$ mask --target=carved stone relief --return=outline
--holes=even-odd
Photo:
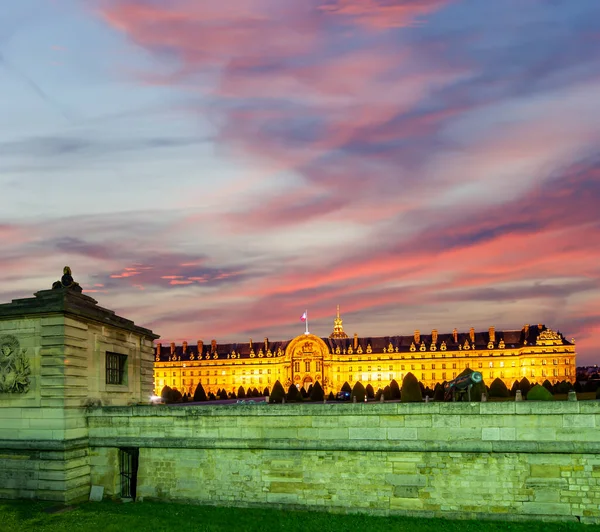
[[[29,360],[25,355],[26,350],[22,350],[18,339],[12,335],[4,335],[0,337],[0,393],[27,393],[29,390],[31,369]]]

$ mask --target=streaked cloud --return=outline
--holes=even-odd
[[[600,18],[600,3],[590,0],[575,3],[509,0],[501,6],[456,0],[322,0],[290,1],[94,0],[84,5],[70,1],[50,19],[51,27],[60,28],[73,16],[86,25],[74,42],[58,30],[44,41],[39,62],[23,63],[35,32],[23,22],[0,53],[15,69],[10,86],[24,123],[0,136],[0,184],[8,193],[5,215],[0,214],[0,294],[48,287],[67,263],[83,286],[106,306],[156,330],[164,340],[282,338],[298,333],[298,309],[308,308],[312,331],[328,335],[336,304],[340,303],[348,331],[366,335],[411,333],[414,328],[521,327],[524,323],[541,322],[579,340],[580,362],[597,362],[593,339],[600,326],[596,309],[600,291],[600,184],[600,65],[600,44],[594,22]],[[43,71],[45,64],[60,56],[62,76]],[[55,116],[58,102],[70,110],[69,120]],[[18,72],[44,84],[37,93]],[[36,114],[28,109],[46,103]]]

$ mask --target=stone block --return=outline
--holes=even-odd
[[[485,440],[499,440],[501,439],[500,434],[500,428],[496,428],[490,427],[489,428],[485,428],[481,429],[482,431],[482,439]]]
[[[394,497],[390,497],[389,504],[390,510],[397,510],[410,511],[414,510],[418,511],[423,509],[423,501],[419,498]]]
[[[89,501],[94,502],[101,502],[103,498],[104,492],[104,487],[102,486],[92,485],[91,488],[90,492]]]
[[[549,515],[564,516],[571,515],[570,505],[567,503],[534,502],[533,502],[522,502],[522,510],[524,514],[542,516]]]
[[[596,428],[596,416],[592,415],[574,414],[566,414],[562,416],[563,418],[563,428]]]
[[[417,440],[417,428],[387,428],[387,434],[388,440]]]

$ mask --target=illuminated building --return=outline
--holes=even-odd
[[[322,338],[312,334],[302,334],[290,340],[273,342],[266,338],[261,342],[219,344],[215,340],[206,346],[201,340],[191,346],[186,342],[179,346],[157,344],[154,369],[156,394],[166,385],[185,393],[193,393],[199,381],[207,393],[222,389],[237,393],[239,387],[271,390],[278,379],[286,389],[293,383],[306,389],[316,381],[320,382],[326,393],[339,391],[345,381],[352,386],[358,381],[372,385],[375,391],[388,385],[394,378],[400,385],[406,373],[411,372],[426,386],[433,387],[436,383],[451,380],[466,368],[481,372],[488,386],[496,377],[502,379],[509,388],[515,380],[525,377],[532,383],[575,381],[576,356],[574,341],[567,341],[561,334],[541,325],[526,325],[520,330],[495,331],[494,326],[483,332],[476,332],[472,327],[468,333],[460,333],[455,329],[450,334],[440,334],[434,329],[428,336],[416,331],[409,336],[360,337],[356,334],[351,338],[344,332],[338,306],[333,332],[327,337]]]

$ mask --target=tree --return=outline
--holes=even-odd
[[[511,388],[510,393],[511,396],[516,396],[516,391],[520,389],[519,386],[519,381],[517,380],[515,380]]]
[[[334,401],[335,399],[335,397],[332,391],[331,391],[328,397],[328,401]]]
[[[237,397],[240,399],[244,399],[246,397],[246,393],[244,387],[242,386],[240,386],[237,393]]]
[[[531,388],[531,385],[529,380],[525,377],[523,377],[519,384],[519,388],[521,391],[523,399],[524,398],[526,398],[528,393]]]
[[[309,398],[311,395],[313,387],[313,384],[311,383],[306,391],[306,395],[303,394],[304,399],[305,398]]]
[[[390,400],[392,399],[392,395],[391,390],[389,385],[383,389],[384,400]]]
[[[573,385],[568,381],[564,380],[558,384],[557,387],[557,393],[562,394],[568,394],[568,393],[572,388],[573,390]]]
[[[435,386],[434,389],[433,397],[434,401],[443,401],[444,399],[445,392],[444,391],[444,385],[438,382]]]
[[[510,393],[505,383],[500,378],[496,378],[491,384],[489,390],[489,397],[495,397],[504,398],[509,397]]]
[[[401,393],[400,388],[398,383],[394,378],[390,383],[391,398],[394,399],[400,399],[401,397]]]
[[[352,392],[352,388],[347,381],[342,385],[341,390],[341,391],[345,391],[350,393]]]
[[[310,396],[310,400],[313,401],[318,401],[322,402],[324,399],[324,393],[323,389],[318,381],[317,380],[312,388],[312,390]]]
[[[182,402],[182,395],[180,391],[176,390],[171,390],[170,395],[171,395],[170,400],[169,402],[174,403]]]
[[[297,385],[291,384],[288,390],[286,397],[286,401],[291,402],[297,401],[301,401],[302,397],[301,393],[296,386]]]
[[[207,400],[207,396],[203,387],[201,383],[199,382],[195,390],[193,398],[193,401],[198,402],[205,401]]]
[[[596,399],[600,399],[600,387],[599,387],[596,392]]]
[[[366,387],[365,389],[367,396],[368,399],[374,399],[374,390],[373,386],[369,383]]]
[[[252,397],[261,397],[261,395],[259,391],[255,386],[252,391]]]
[[[208,398],[210,401],[214,401],[216,398],[214,393],[210,392],[208,394]]]
[[[360,381],[357,381],[354,386],[351,393],[351,398],[356,397],[357,402],[363,402],[365,398],[366,394],[366,392],[365,388]]]
[[[375,394],[375,401],[381,401],[381,399],[383,396],[383,391],[380,387]],[[384,399],[385,401],[385,398]]]
[[[265,387],[263,391],[263,396],[268,397],[269,397],[269,391],[268,387]]]
[[[219,395],[219,396],[221,400],[225,400],[228,399],[228,395],[225,389],[222,389]]]
[[[270,403],[281,403],[285,395],[285,390],[278,379],[273,386],[270,396]]]
[[[600,384],[600,381],[596,380],[589,380],[584,384],[586,385],[582,387],[578,380],[576,382],[574,388],[576,392],[580,393],[583,392],[596,392]]]
[[[161,391],[161,397],[165,403],[170,403],[172,389],[167,385],[165,385]]]
[[[547,378],[542,384],[543,387],[547,389],[550,393],[553,393],[553,387],[549,380]]]
[[[423,399],[422,395],[422,391],[421,384],[413,374],[409,372],[404,378],[402,383],[401,394],[401,403],[414,402],[422,402]]]
[[[229,398],[232,399],[236,399],[237,397],[235,391],[233,391],[229,393]]]
[[[184,393],[182,397],[182,402],[188,402],[188,397],[187,393]]]

